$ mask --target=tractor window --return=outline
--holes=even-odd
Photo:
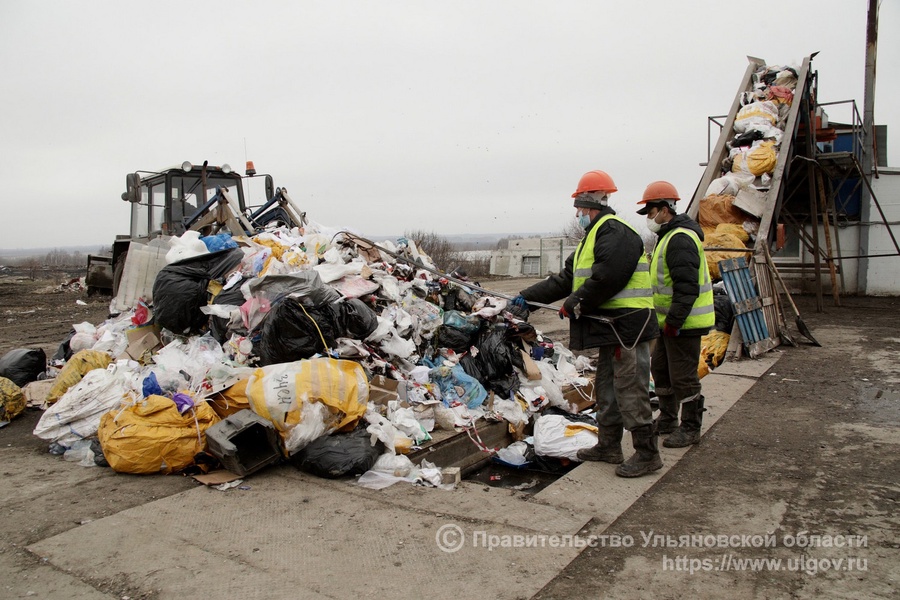
[[[165,182],[161,182],[153,187],[151,192],[152,204],[150,207],[150,231],[155,232],[161,231],[165,215]]]
[[[141,196],[140,202],[131,204],[131,236],[134,238],[147,237],[149,233],[149,189],[145,186],[141,186],[140,190]]]
[[[201,178],[197,175],[189,174],[173,177],[171,181],[173,205],[181,205],[183,217],[193,216],[197,210],[201,207],[215,195],[216,187],[227,187],[230,195],[240,203],[242,196],[239,186],[239,182],[235,178],[208,176],[206,194],[203,198]]]

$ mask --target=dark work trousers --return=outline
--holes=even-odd
[[[701,385],[698,374],[698,367],[701,345],[701,336],[678,336],[672,337],[662,336],[656,340],[651,359],[651,370],[657,395],[661,396],[673,396],[679,404],[694,400],[701,391]]]
[[[599,347],[595,385],[595,394],[597,405],[597,421],[601,427],[622,427],[630,431],[638,427],[652,423],[652,412],[649,399],[650,341],[639,343],[631,350],[616,346],[603,346]]]

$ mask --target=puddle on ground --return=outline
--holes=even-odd
[[[855,406],[860,413],[874,418],[882,424],[900,424],[900,391],[877,385],[856,385],[858,393]]]
[[[485,466],[467,476],[466,480],[478,482],[493,487],[516,490],[529,494],[536,494],[547,487],[580,464],[571,462],[567,465],[551,465],[553,470],[542,469],[534,466],[518,468],[508,466],[504,464],[491,461]]]

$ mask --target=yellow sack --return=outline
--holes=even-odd
[[[728,223],[741,224],[748,218],[745,213],[733,205],[735,197],[730,195],[710,195],[703,198],[700,203],[698,215],[698,222],[702,228],[715,227],[721,223]]]
[[[746,154],[746,166],[750,173],[757,176],[773,172],[775,168],[777,160],[777,156],[774,147],[774,141],[766,141],[750,151]]]
[[[744,245],[750,240],[749,235],[742,225],[730,223],[722,223],[717,225],[714,231],[710,233],[704,231],[705,236],[708,236],[712,234],[730,234],[741,240]]]
[[[703,244],[704,248],[714,247],[733,248],[741,248],[746,246],[741,239],[729,233],[714,233],[704,239]],[[711,279],[716,280],[721,277],[718,266],[719,261],[740,256],[747,256],[747,254],[740,252],[718,251],[705,251],[705,254]]]
[[[24,411],[26,404],[26,399],[22,389],[11,380],[4,377],[0,377],[0,421],[10,421]]]
[[[701,345],[700,358],[698,366],[698,374],[700,379],[709,373],[711,368],[715,368],[723,361],[730,339],[730,333],[713,330],[701,338]]]
[[[151,395],[142,401],[121,410],[117,409],[109,412],[102,416],[97,434],[106,459],[111,467],[117,472],[138,474],[168,474],[182,470],[194,463],[194,456],[206,448],[205,430],[221,420],[206,402],[198,402],[193,409],[180,414],[174,401],[163,396]]]
[[[86,373],[94,369],[106,369],[112,361],[111,356],[104,352],[84,349],[73,355],[66,363],[56,378],[55,383],[48,394],[46,400],[48,404],[52,404],[62,397],[68,389],[78,383]]]
[[[239,381],[230,387],[222,391],[207,398],[207,402],[216,414],[223,419],[244,409],[250,409],[250,402],[246,390],[249,378]]]
[[[286,452],[290,454],[317,437],[338,430],[352,430],[365,413],[369,392],[368,379],[362,367],[357,362],[327,358],[315,358],[295,362],[270,365],[257,369],[249,379],[246,390],[252,410],[273,423],[284,441]]]

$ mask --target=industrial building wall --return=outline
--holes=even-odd
[[[879,178],[872,178],[871,182],[873,190],[895,237],[900,239],[900,168],[879,168]],[[873,258],[868,260],[866,295],[900,295],[900,256]],[[884,225],[874,203],[870,212],[869,239],[868,255],[887,254],[896,252],[888,227]]]
[[[851,259],[836,261],[842,271],[838,276],[841,286],[842,293],[868,295],[900,295],[900,256],[870,258],[866,261]],[[871,208],[869,221],[865,223],[854,221],[835,230],[831,228],[833,251],[835,255],[846,256],[889,254],[896,252],[890,233],[873,201]],[[879,171],[879,177],[871,180],[872,188],[894,236],[900,239],[900,169],[881,167]],[[801,245],[799,254],[796,258],[779,256],[779,267],[792,290],[807,293],[815,293],[815,280],[813,268],[808,267],[802,270],[791,266],[793,262],[813,265],[814,255]],[[826,295],[830,294],[831,280],[827,264],[823,260],[821,281]],[[869,238],[867,248],[860,248],[861,228],[868,228]],[[860,289],[859,268],[867,264],[865,289]],[[824,229],[820,224],[818,234],[819,243],[824,247],[826,242]]]
[[[575,250],[576,246],[559,246],[557,238],[550,238],[544,247],[532,247],[493,251],[489,269],[491,275],[515,277],[544,277],[551,273],[558,273],[563,267],[566,259]]]

